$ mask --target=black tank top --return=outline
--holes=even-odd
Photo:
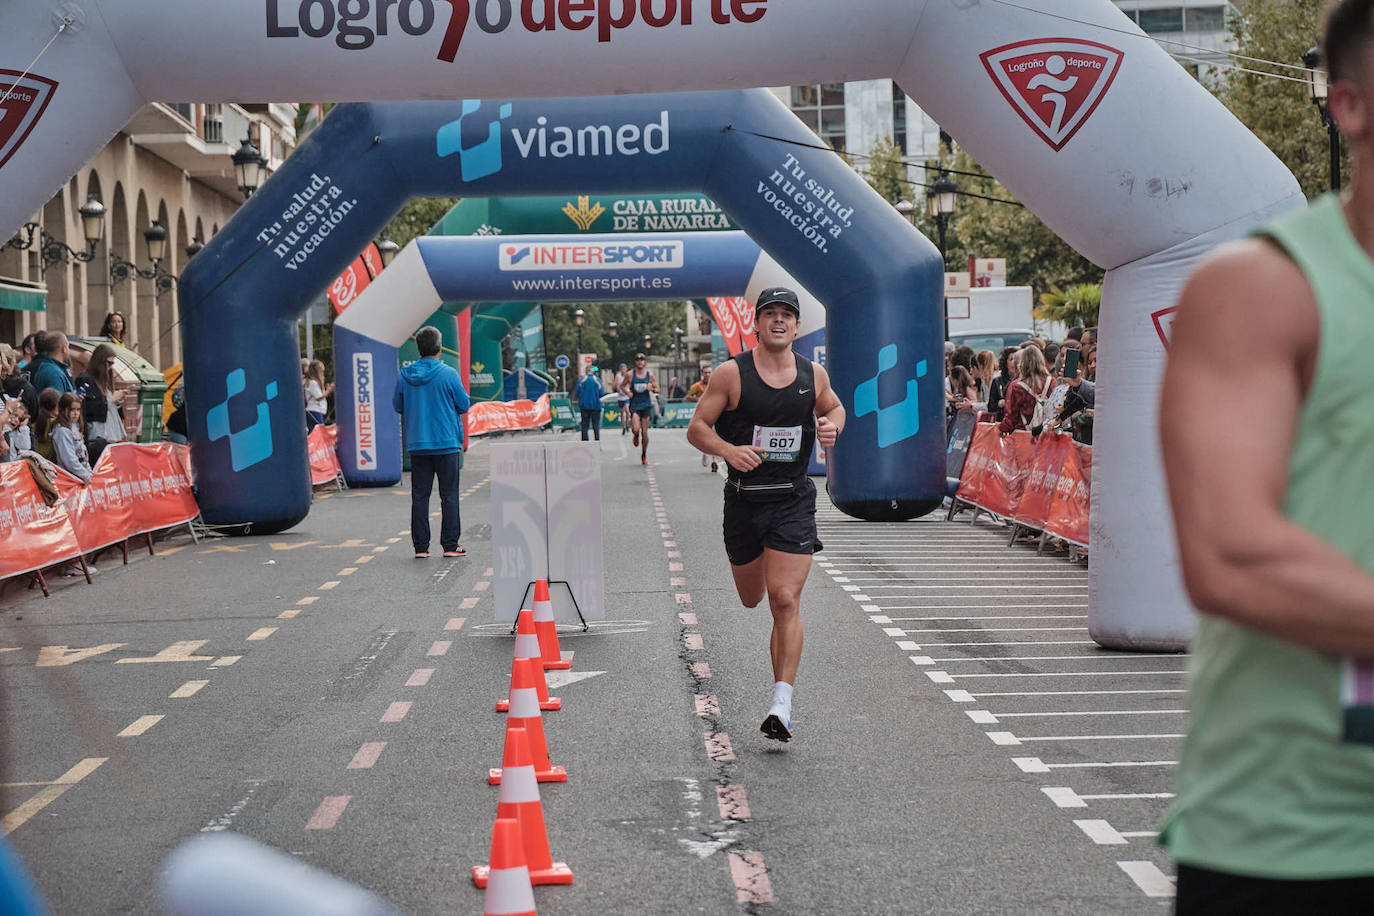
[[[765,450],[760,466],[744,474],[727,464],[730,488],[755,497],[781,496],[790,493],[798,483],[805,480],[815,437],[815,391],[813,367],[809,360],[795,353],[796,380],[784,388],[773,388],[761,378],[755,365],[753,350],[734,356],[740,375],[740,395],[737,408],[723,412],[715,425],[716,432],[726,441],[734,445],[757,445]]]

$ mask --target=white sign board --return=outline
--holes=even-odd
[[[605,619],[603,538],[601,529],[599,456],[595,443],[538,442],[522,444],[492,443],[491,452],[493,566],[495,571],[495,621],[515,621],[523,598],[527,607],[532,601],[534,579],[548,578],[555,619],[564,622],[578,622],[578,608],[587,621]]]

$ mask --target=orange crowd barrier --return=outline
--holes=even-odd
[[[1086,548],[1089,540],[1089,501],[1091,482],[1091,447],[1075,442],[1069,435],[1049,431],[1034,439],[1024,430],[1002,437],[995,424],[985,423],[975,428],[955,500],[968,505]]]
[[[341,473],[341,468],[337,456],[337,426],[319,424],[309,433],[307,441],[312,482],[313,486],[335,482]]]
[[[0,579],[44,568],[143,534],[192,521],[200,512],[191,491],[192,479],[188,446],[169,443],[146,444],[113,443],[102,453],[88,485],[59,468],[54,482],[61,499],[49,508],[25,462],[12,462],[0,466]]]
[[[474,403],[464,417],[466,431],[469,436],[477,436],[499,431],[537,429],[550,424],[552,420],[549,397],[546,393],[536,401],[520,400],[507,402],[495,401]]]

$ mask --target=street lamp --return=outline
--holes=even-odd
[[[607,360],[613,365],[615,364],[617,338],[618,336],[618,325],[616,321],[612,320],[607,322],[606,329],[606,335],[609,341],[610,353]]]
[[[94,258],[95,249],[102,237],[106,210],[93,192],[78,211],[81,217],[83,234],[86,244],[84,250],[78,251],[58,240],[36,222],[25,223],[22,228],[23,238],[18,234],[6,242],[4,247],[25,250],[34,249],[35,234],[38,238],[37,247],[41,257],[43,274],[53,265],[70,261],[89,262]]]
[[[683,357],[682,352],[682,343],[681,338],[683,334],[683,329],[679,326],[673,326],[673,346],[674,358],[678,361],[682,361]]]
[[[947,173],[942,171],[927,189],[926,194],[928,215],[936,221],[938,233],[938,245],[943,270],[947,270],[946,259],[946,232],[948,220],[956,205],[957,186]],[[944,308],[944,339],[949,340],[949,321],[947,304]]]
[[[650,333],[645,333],[642,340],[644,352],[647,354],[651,349],[652,341],[652,337]]]
[[[165,271],[161,263],[167,255],[168,241],[168,232],[159,222],[155,221],[143,232],[149,260],[153,263],[150,269],[141,269],[133,262],[126,260],[116,252],[110,251],[110,270],[111,286],[115,287],[134,276],[154,281],[156,291],[155,295],[159,297],[172,289],[176,286],[177,277]]]
[[[191,243],[186,246],[185,250],[188,260],[192,258],[205,248],[203,240],[196,234]]]
[[[914,214],[916,209],[915,204],[904,198],[894,204],[894,208],[909,222],[913,221]]]
[[[577,355],[579,362],[578,372],[581,372],[580,360],[583,349],[582,340],[582,331],[585,319],[585,312],[581,307],[574,311],[573,316],[576,327],[577,341]]]
[[[1340,174],[1340,136],[1336,125],[1329,112],[1327,105],[1329,75],[1321,65],[1319,48],[1313,47],[1303,55],[1303,59],[1310,98],[1319,112],[1323,125],[1327,128],[1330,160],[1329,172],[1331,191],[1339,190],[1341,185]]]
[[[258,150],[252,143],[250,137],[245,137],[240,147],[231,157],[235,171],[237,186],[244,195],[245,199],[250,198],[257,189],[261,187],[264,180],[267,163]]]
[[[383,237],[377,244],[378,252],[384,269],[389,266],[396,256],[401,251],[400,246],[389,237]]]

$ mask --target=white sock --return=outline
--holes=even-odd
[[[779,681],[774,683],[772,704],[769,710],[768,715],[776,715],[785,722],[790,722],[791,716],[791,705],[793,690],[793,685]]]

